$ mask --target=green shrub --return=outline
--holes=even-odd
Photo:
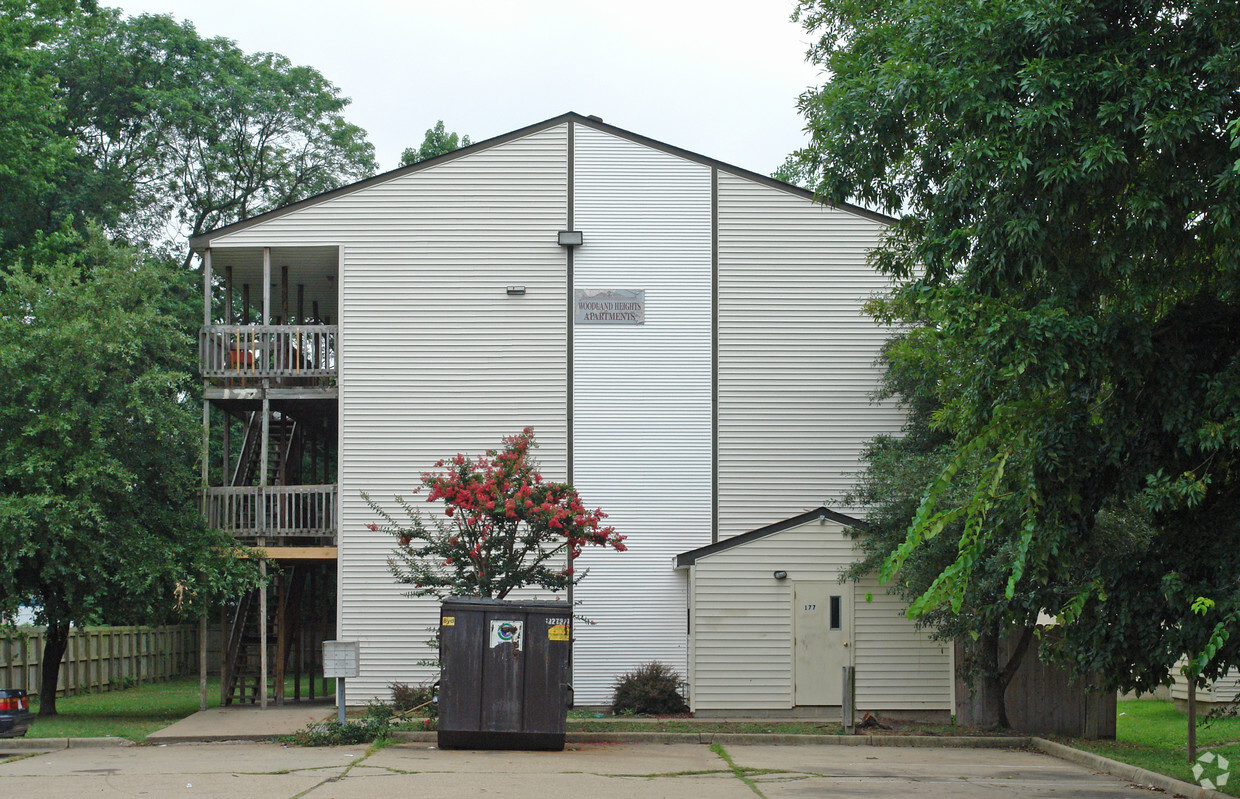
[[[303,729],[281,738],[281,742],[298,745],[311,746],[353,745],[387,739],[389,732],[389,722],[394,712],[392,708],[382,703],[371,703],[367,707],[366,716],[360,719],[347,720],[342,724],[335,718],[319,723],[310,723]]]
[[[652,662],[641,666],[635,670],[620,677],[615,684],[611,711],[616,715],[668,715],[684,713],[690,710],[681,692],[683,680],[674,670],[658,662]]]
[[[436,683],[425,683],[414,686],[403,683],[392,683],[388,686],[391,692],[393,708],[398,712],[407,712],[419,707],[425,715],[433,718],[437,716],[438,705],[433,701],[436,690]]]

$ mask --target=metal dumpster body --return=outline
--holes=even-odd
[[[442,748],[562,750],[564,746],[567,710],[570,700],[571,613],[566,602],[529,602],[450,597],[441,604],[439,717],[438,744]]]

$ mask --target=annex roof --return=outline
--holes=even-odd
[[[859,528],[866,526],[864,521],[832,510],[824,506],[820,507],[781,521],[708,545],[679,554],[675,559],[675,568],[685,568],[695,563],[697,559],[791,529],[817,520],[831,520],[848,527]]]
[[[210,231],[191,238],[190,245],[195,251],[210,246],[212,238],[234,233],[296,211],[462,157],[470,155],[531,134],[569,122],[573,122],[671,154],[813,200],[821,201],[813,192],[737,166],[643,136],[603,122],[596,117],[585,116],[574,112],[570,112],[410,165],[394,169]],[[826,205],[885,224],[893,223],[895,218],[847,203]]]

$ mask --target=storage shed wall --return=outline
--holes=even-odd
[[[349,684],[351,702],[389,695],[388,683],[432,681],[436,670],[415,664],[434,655],[424,643],[437,619],[437,600],[407,598],[387,570],[393,539],[365,527],[378,519],[360,496],[363,491],[401,518],[393,495],[409,497],[421,473],[440,458],[460,452],[481,453],[527,425],[535,428],[543,471],[549,478],[564,479],[567,471],[567,279],[565,254],[555,238],[567,221],[567,125],[561,125],[283,215],[211,242],[213,247],[336,244],[343,246],[340,373],[339,528],[339,637],[360,641],[361,675]],[[526,296],[507,296],[506,285],[526,285]]]
[[[858,554],[839,523],[828,521],[810,523],[699,558],[693,566],[692,634],[694,641],[694,661],[689,683],[694,711],[785,710],[793,707],[793,645],[792,612],[793,587],[797,582],[836,581]],[[840,585],[841,592],[853,591],[853,663],[857,668],[857,710],[951,710],[950,653],[903,617],[903,603],[873,585],[864,583]],[[787,580],[774,580],[773,571],[788,571]],[[873,602],[866,603],[866,592],[873,592]]]
[[[884,225],[855,213],[828,208],[796,194],[721,171],[718,188],[718,451],[719,539],[727,538],[822,505],[847,511],[840,499],[852,483],[865,442],[878,434],[899,432],[904,416],[894,403],[875,404],[870,400],[882,371],[874,362],[890,331],[877,325],[861,311],[864,301],[888,288],[888,280],[867,266],[867,252],[879,242]]]
[[[587,506],[600,506],[610,515],[607,521],[628,537],[626,553],[588,549],[577,564],[590,572],[576,591],[580,611],[594,623],[577,627],[574,654],[574,685],[578,703],[609,703],[615,675],[656,659],[684,673],[687,669],[686,580],[672,565],[675,554],[711,543],[711,176],[709,167],[606,133],[577,125],[574,143],[574,217],[586,243],[574,252],[573,285],[577,290],[640,289],[646,293],[643,324],[575,324],[573,332],[573,481]]]

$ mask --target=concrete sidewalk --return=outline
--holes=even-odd
[[[429,744],[398,745],[374,750],[364,746],[305,748],[268,743],[235,742],[63,750],[0,761],[0,795],[68,799],[101,793],[115,797],[183,797],[233,799],[355,799],[416,797],[469,798],[492,794],[511,799],[541,799],[560,795],[610,799],[640,797],[736,799],[797,799],[814,796],[915,797],[919,799],[989,799],[998,795],[1030,798],[1156,799],[1150,790],[1034,751],[981,749],[945,749],[855,746],[837,747],[572,744],[565,752],[506,752],[442,751]]]
[[[282,706],[270,705],[263,711],[255,705],[236,705],[225,708],[213,708],[200,711],[146,737],[146,744],[225,741],[259,741],[290,734],[313,722],[320,722],[334,716],[336,711],[333,699],[293,702]]]

